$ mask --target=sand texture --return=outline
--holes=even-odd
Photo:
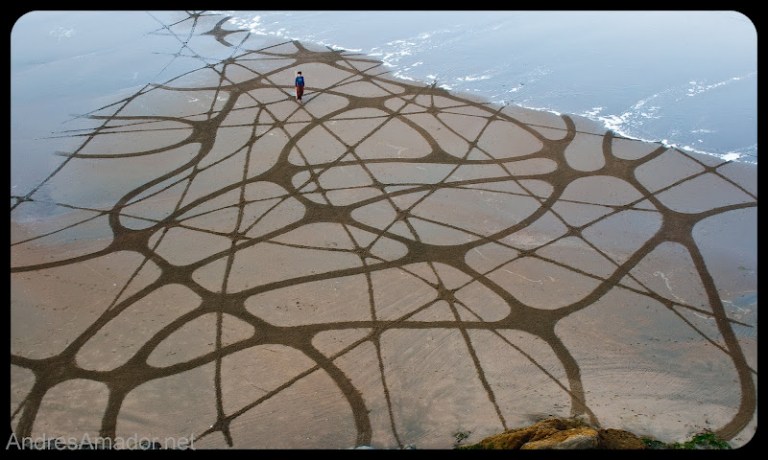
[[[164,76],[125,96],[102,103],[78,119],[78,129],[57,128],[62,145],[38,180],[11,194],[11,425],[18,436],[194,436],[195,448],[452,448],[455,432],[471,432],[466,444],[549,417],[581,416],[595,426],[620,429],[672,442],[709,429],[740,447],[751,439],[757,429],[756,167],[615,136],[581,118],[492,105],[431,86],[395,80],[377,60],[361,55],[288,41],[269,42],[234,28],[217,16],[184,15],[154,30],[176,51]],[[298,69],[307,78],[303,104],[295,102],[292,78]]]

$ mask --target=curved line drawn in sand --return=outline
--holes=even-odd
[[[29,194],[12,196],[12,425],[18,436],[88,432],[109,438],[131,434],[194,436],[196,446],[262,448],[349,447],[354,446],[451,448],[456,429],[469,429],[479,438],[547,415],[582,416],[595,423],[662,437],[708,428],[727,439],[750,438],[756,425],[756,321],[732,318],[701,235],[728,222],[755,217],[757,202],[754,184],[734,164],[615,136],[571,117],[491,105],[430,86],[420,86],[389,78],[381,62],[356,54],[288,41],[263,46],[263,39],[228,26],[227,19],[198,13],[156,30],[183,43],[171,60],[197,60],[198,67],[84,115],[94,127],[60,135],[83,141]],[[294,102],[291,77],[300,68],[308,78],[305,104]],[[215,40],[216,60],[196,44]]]

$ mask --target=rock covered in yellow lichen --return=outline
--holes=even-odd
[[[469,449],[541,450],[546,449],[645,449],[642,440],[633,434],[622,430],[610,429],[596,429],[577,419],[565,419],[553,418],[538,422],[528,427],[509,430],[502,433],[487,437],[476,444],[463,447]]]

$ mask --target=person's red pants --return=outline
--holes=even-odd
[[[303,96],[304,88],[303,86],[296,86],[296,96],[298,100],[301,100],[302,96]]]

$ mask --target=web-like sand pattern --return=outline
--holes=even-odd
[[[754,429],[756,413],[756,321],[729,309],[718,288],[716,252],[710,252],[717,229],[748,225],[757,216],[756,177],[747,167],[613,136],[572,118],[511,107],[495,107],[441,90],[389,79],[381,63],[349,52],[311,50],[293,41],[255,49],[256,37],[198,13],[155,31],[181,43],[174,59],[198,62],[194,69],[87,114],[88,127],[61,134],[82,141],[30,194],[11,197],[12,243],[12,425],[19,436],[89,432],[103,436],[195,434],[196,446],[273,447],[450,447],[455,430],[471,430],[477,438],[548,415],[581,415],[598,424],[660,435],[709,428],[729,439]],[[299,68],[308,79],[304,105],[296,104],[290,83]],[[218,41],[215,56],[199,54],[196,43]]]

